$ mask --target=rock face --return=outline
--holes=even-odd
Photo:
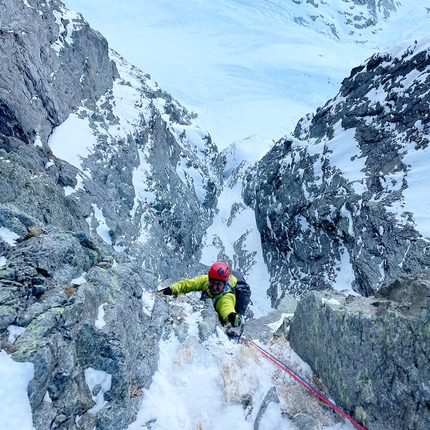
[[[222,160],[209,135],[191,125],[194,115],[189,112],[146,75],[130,65],[116,53],[109,52],[107,42],[101,35],[90,28],[80,15],[69,11],[59,1],[43,2],[34,1],[18,5],[14,2],[5,2],[1,29],[12,29],[0,36],[2,61],[0,82],[0,102],[2,106],[0,141],[2,152],[0,182],[2,189],[0,204],[9,220],[4,226],[22,237],[30,223],[91,233],[96,238],[145,264],[147,270],[164,274],[163,278],[184,276],[191,267],[198,272],[198,258],[205,227],[210,224],[222,180]],[[27,218],[23,225],[14,215],[24,212]],[[78,156],[68,157],[68,145],[73,147]],[[87,135],[72,139],[76,130]],[[61,127],[52,136],[52,129],[61,123]],[[193,213],[193,222],[189,221],[188,213]],[[41,196],[36,200],[31,199],[32,195]],[[78,139],[84,139],[84,148]]]
[[[62,3],[55,0],[47,2],[42,1],[16,2],[12,0],[1,0],[2,13],[0,19],[0,60],[1,64],[0,87],[0,104],[7,121],[2,120],[1,132],[6,140],[16,138],[26,143],[33,143],[37,137],[45,144],[53,128],[65,120],[71,111],[79,106],[82,100],[98,98],[112,86],[113,79],[118,76],[114,62],[109,59],[107,41],[89,26],[80,15],[67,11]],[[80,31],[74,31],[72,36],[72,19],[74,26]]]
[[[330,288],[341,280],[340,288],[351,288],[363,295],[370,295],[405,274],[416,274],[429,266],[428,229],[418,219],[427,209],[410,206],[414,197],[421,195],[420,175],[412,176],[425,166],[411,164],[412,159],[428,160],[429,124],[428,106],[430,101],[428,92],[430,61],[428,37],[398,46],[390,51],[372,56],[368,61],[352,71],[350,77],[343,81],[339,94],[313,115],[308,115],[299,122],[294,132],[294,137],[281,139],[258,164],[256,172],[249,176],[245,192],[246,202],[254,207],[268,266],[272,276],[272,296],[275,304],[280,297],[278,287],[298,295],[307,290],[322,290]]]
[[[357,42],[365,40],[369,37],[369,34],[376,35],[381,29],[379,26],[381,22],[389,18],[391,14],[397,10],[396,3],[392,0],[380,0],[376,2],[373,0],[343,0],[344,6],[335,8],[327,2],[323,0],[292,0],[297,6],[290,7],[292,12],[294,21],[298,24],[316,29],[320,32],[334,38],[343,40],[350,38]],[[370,29],[372,33],[365,32]]]
[[[418,276],[402,278],[384,288],[372,299],[332,292],[311,292],[299,302],[290,327],[290,342],[295,351],[304,359],[321,378],[337,404],[370,430],[425,429],[430,427],[429,390],[430,359],[430,275],[426,273]]]
[[[144,314],[142,304],[142,281],[136,268],[119,265],[118,269],[95,266],[86,273],[84,282],[78,287],[72,285],[53,287],[17,318],[16,325],[26,326],[26,330],[12,346],[12,357],[18,361],[31,361],[34,365],[34,379],[29,383],[28,391],[33,413],[33,421],[36,429],[57,428],[74,428],[79,421],[79,428],[91,429],[95,426],[105,429],[124,428],[133,421],[140,405],[139,398],[143,388],[149,387],[158,362],[158,342],[167,313],[164,302],[160,300],[155,303],[152,318]],[[97,371],[110,379],[110,385],[98,401],[97,397],[100,387],[91,386],[89,370]]]
[[[109,51],[107,41],[88,26],[81,16],[67,10],[61,2],[30,0],[22,2],[1,1],[0,35],[0,343],[16,360],[33,362],[35,375],[28,388],[35,429],[125,429],[135,418],[143,389],[149,386],[158,362],[158,341],[168,313],[164,301],[156,299],[153,293],[160,278],[177,278],[198,272],[203,267],[198,263],[205,229],[211,222],[222,181],[222,160],[209,135],[193,126],[194,115],[190,113],[146,75],[127,63],[115,52]],[[24,330],[13,344],[8,329]]]
[[[0,1],[0,343],[16,360],[33,362],[35,372],[28,391],[36,429],[120,429],[134,420],[143,389],[149,386],[158,361],[158,342],[170,310],[154,293],[160,279],[176,279],[201,273],[200,259],[205,235],[217,210],[217,201],[224,184],[224,162],[210,136],[195,125],[194,116],[144,74],[108,48],[106,40],[57,0]],[[351,73],[335,99],[299,123],[292,140],[281,139],[246,179],[245,201],[254,208],[271,277],[273,304],[281,306],[292,301],[287,291],[299,297],[307,290],[332,288],[339,274],[355,273],[354,289],[367,296],[380,289],[379,307],[369,305],[369,318],[379,318],[391,328],[393,339],[384,327],[368,325],[369,337],[362,347],[370,353],[375,338],[385,349],[377,356],[388,369],[359,367],[362,395],[331,383],[332,390],[348,408],[356,407],[356,416],[377,424],[377,397],[391,391],[372,375],[391,376],[392,399],[406,395],[402,411],[391,409],[398,423],[429,423],[421,408],[428,408],[428,398],[419,383],[428,372],[425,361],[428,344],[428,326],[421,322],[421,296],[411,295],[410,304],[386,305],[401,295],[400,287],[384,288],[400,275],[419,272],[430,263],[428,244],[410,210],[404,194],[411,185],[406,152],[426,155],[429,141],[428,47],[421,41],[393,52],[376,55]],[[219,321],[209,302],[204,307],[198,337],[203,342],[215,332]],[[237,268],[251,268],[255,255],[246,249],[247,232],[233,243]],[[303,300],[294,321],[298,334],[304,309],[319,309],[321,297],[317,293]],[[230,191],[240,189],[245,163],[226,176]],[[239,215],[251,210],[240,202],[233,202],[226,224],[242,222]],[[389,346],[397,341],[416,367],[400,363]],[[170,327],[181,340],[188,335],[185,319]],[[338,334],[357,327],[349,320],[337,322]],[[344,151],[352,169],[344,171],[337,162]],[[405,329],[413,323],[416,336],[413,340]],[[314,332],[319,333],[327,322],[320,318]],[[331,364],[327,362],[318,370],[323,376]],[[11,337],[15,329],[21,333],[15,341]],[[225,257],[222,242],[217,256]],[[400,220],[390,208],[399,208]],[[213,246],[222,241],[214,234]],[[401,324],[393,328],[394,315]]]

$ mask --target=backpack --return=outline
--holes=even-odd
[[[235,308],[236,312],[243,316],[250,302],[251,290],[242,273],[234,270],[230,271],[237,279],[237,283],[235,287],[231,287],[236,296],[236,304]]]

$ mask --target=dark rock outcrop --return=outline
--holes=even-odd
[[[291,346],[312,368],[324,383],[337,405],[371,430],[413,430],[430,428],[430,391],[429,387],[430,359],[430,275],[426,273],[412,277],[405,277],[382,289],[376,297],[366,298],[333,292],[311,292],[300,301],[291,323],[289,335]]]
[[[1,0],[0,33],[0,105],[6,114],[2,119],[0,140],[9,140],[13,137],[27,143],[32,143],[38,138],[45,144],[53,128],[65,120],[71,111],[77,108],[84,99],[96,99],[107,91],[118,74],[114,62],[109,59],[107,41],[91,28],[85,20],[78,14],[67,11],[62,3],[56,0],[47,2],[36,0],[18,3],[13,0]]]
[[[266,258],[272,278],[272,294],[274,305],[281,298],[277,296],[278,286],[300,296],[306,291],[330,289],[338,280],[348,278],[350,284],[338,286],[353,289],[363,295],[371,295],[380,288],[389,284],[401,275],[418,273],[430,265],[430,255],[426,233],[422,233],[413,213],[420,208],[409,209],[405,194],[414,181],[408,182],[414,168],[404,161],[406,156],[426,157],[429,138],[430,118],[428,114],[429,99],[430,61],[427,38],[395,47],[391,52],[373,55],[368,61],[352,71],[350,77],[344,80],[338,95],[315,113],[300,120],[292,138],[282,138],[258,164],[257,171],[249,175],[245,194],[246,202],[254,208]]]

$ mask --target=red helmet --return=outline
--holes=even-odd
[[[222,281],[223,282],[227,282],[229,278],[231,273],[230,269],[228,265],[222,262],[216,262],[209,268],[208,275],[209,279],[213,279]]]

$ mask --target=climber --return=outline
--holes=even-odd
[[[251,291],[243,275],[239,272],[235,271],[231,271],[228,265],[222,262],[216,262],[209,268],[208,275],[204,274],[195,278],[182,280],[174,283],[168,287],[160,290],[163,294],[176,296],[182,293],[188,293],[194,291],[202,291],[202,299],[208,298],[212,299],[214,307],[217,312],[222,323],[226,324],[230,323],[234,327],[238,327],[243,321],[245,312],[250,301]]]

